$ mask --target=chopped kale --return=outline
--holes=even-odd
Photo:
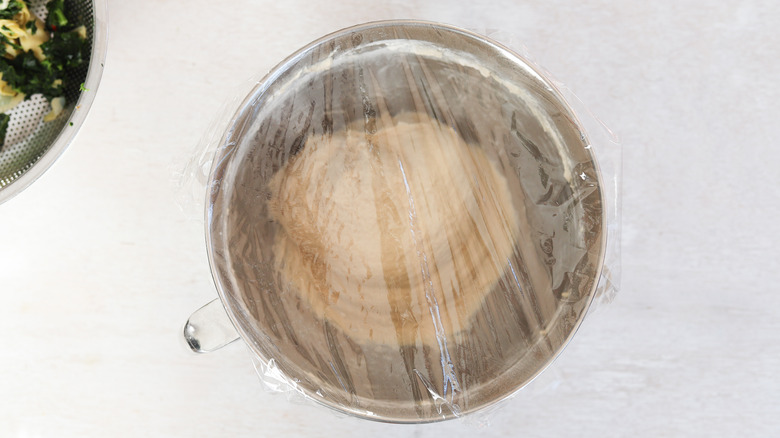
[[[28,98],[34,94],[43,94],[48,100],[62,95],[62,86],[61,81],[57,81],[59,77],[57,68],[62,64],[47,59],[42,63],[37,60],[31,52],[25,52],[11,60],[4,58],[0,58],[0,72],[2,72],[2,79],[10,85],[13,89],[26,95]]]
[[[70,20],[68,20],[65,9],[64,0],[51,0],[46,4],[47,11],[46,26],[52,30],[57,31],[64,31],[69,30],[74,27],[71,23],[69,27]]]
[[[46,57],[42,64],[48,64],[52,70],[61,72],[67,70],[76,68],[84,64],[88,56],[85,40],[74,30],[69,32],[57,32],[53,33],[51,39],[41,45],[43,52]]]
[[[10,116],[4,113],[0,113],[0,147],[2,147],[4,143],[10,119]]]
[[[31,35],[35,35],[37,32],[38,28],[37,28],[35,20],[30,20],[25,25]]]
[[[4,9],[0,9],[0,19],[11,19],[17,14],[22,11],[24,7],[24,3],[20,0],[10,0]]]

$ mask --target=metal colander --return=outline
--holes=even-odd
[[[52,165],[72,140],[83,122],[92,103],[102,74],[106,47],[106,11],[104,0],[66,0],[65,4],[71,15],[87,28],[87,41],[89,45],[89,57],[83,67],[67,72],[67,85],[65,89],[66,106],[57,118],[49,122],[44,122],[43,117],[51,110],[48,101],[40,95],[34,95],[7,113],[11,116],[4,144],[0,148],[0,204],[28,186]],[[29,0],[27,4],[32,13],[45,20],[47,0]],[[84,84],[85,91],[81,91],[81,84]]]

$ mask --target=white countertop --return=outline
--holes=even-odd
[[[0,437],[425,436],[772,436],[780,434],[780,312],[777,218],[780,214],[780,109],[779,4],[770,0],[741,2],[488,1],[454,2],[283,1],[113,0],[109,2],[109,45],[104,75],[92,111],[70,149],[42,178],[0,210]],[[177,206],[176,176],[224,102],[247,83],[308,42],[337,29],[362,22],[390,18],[424,18],[476,29],[498,29],[515,34],[537,61],[568,86],[621,137],[624,147],[623,288],[614,302],[591,315],[562,357],[536,385],[494,411],[489,423],[455,421],[423,426],[386,425],[337,416],[325,408],[286,401],[285,396],[265,393],[240,342],[210,355],[192,355],[180,339],[182,326],[190,313],[216,296],[207,260],[200,216]]]

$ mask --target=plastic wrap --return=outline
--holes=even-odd
[[[188,165],[182,187],[189,193],[206,189],[206,231],[209,257],[220,298],[239,335],[252,350],[258,374],[269,389],[293,394],[363,418],[397,422],[437,421],[483,410],[516,393],[546,368],[569,342],[594,301],[609,301],[617,291],[619,275],[619,231],[620,147],[612,134],[568,91],[531,62],[485,36],[445,25],[410,21],[369,23],[334,33],[298,51],[257,82],[235,112],[225,110]]]

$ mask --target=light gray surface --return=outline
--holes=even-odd
[[[780,213],[780,155],[774,143],[779,139],[780,9],[775,2],[509,2],[396,2],[367,6],[365,1],[293,2],[109,1],[109,52],[100,92],[77,140],[56,165],[30,188],[0,208],[0,436],[372,436],[693,436],[770,436],[780,433],[779,314],[776,219]],[[174,175],[208,127],[218,108],[249,78],[268,69],[291,52],[325,33],[359,22],[388,18],[427,18],[472,28],[495,28],[514,33],[540,64],[575,91],[621,138],[624,144],[623,285],[615,302],[592,315],[547,378],[494,413],[488,427],[474,421],[422,426],[394,426],[335,417],[331,412],[262,392],[244,348],[235,343],[219,353],[193,357],[180,339],[180,328],[191,312],[214,297],[200,223],[175,205]]]

